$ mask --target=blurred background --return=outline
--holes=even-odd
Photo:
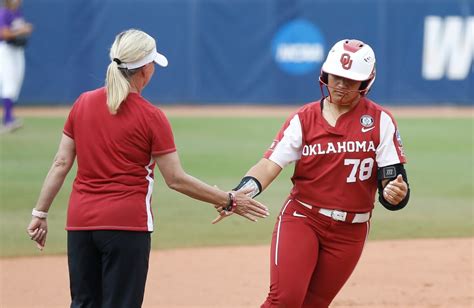
[[[474,76],[473,71],[474,43],[474,0],[211,0],[24,0],[23,7],[24,17],[36,27],[26,52],[26,76],[20,100],[23,105],[39,105],[70,104],[84,91],[103,85],[106,67],[109,63],[108,52],[116,34],[128,28],[138,28],[157,38],[157,48],[169,58],[169,68],[159,70],[144,94],[151,102],[171,104],[300,104],[319,99],[320,94],[317,80],[322,62],[333,44],[344,38],[357,38],[373,46],[377,60],[377,80],[371,96],[375,101],[386,104],[419,105],[472,105],[474,101]]]

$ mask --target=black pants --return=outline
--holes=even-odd
[[[68,258],[71,298],[71,308],[138,308],[142,306],[149,261],[151,238],[149,232],[114,231],[68,231]]]

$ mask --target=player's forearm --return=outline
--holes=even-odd
[[[262,187],[262,191],[266,189],[280,173],[282,169],[280,166],[266,158],[262,158],[257,164],[250,168],[246,175],[247,176],[251,176],[256,178],[260,183]]]

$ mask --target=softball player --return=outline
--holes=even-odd
[[[58,152],[43,185],[36,205],[32,212],[33,217],[27,229],[30,238],[36,242],[40,249],[44,248],[47,232],[47,214],[52,202],[77,156],[78,167],[69,201],[66,229],[68,233],[68,259],[72,302],[70,307],[107,308],[135,308],[141,306],[144,294],[150,248],[150,234],[153,230],[153,217],[151,203],[155,162],[169,187],[193,198],[213,204],[217,203],[253,221],[258,217],[268,216],[266,207],[246,195],[250,191],[234,192],[225,192],[204,183],[188,174],[182,169],[175,145],[170,123],[163,112],[140,95],[153,75],[156,63],[165,68],[168,64],[167,58],[156,50],[155,39],[141,31],[132,29],[118,34],[111,48],[105,87],[83,93],[77,100],[71,110],[65,125]]]
[[[398,210],[406,206],[410,195],[404,165],[406,159],[397,125],[389,112],[366,97],[375,79],[375,54],[370,46],[358,40],[341,40],[333,46],[323,64],[319,80],[323,98],[319,101],[305,105],[288,118],[262,159],[250,169],[236,189],[251,188],[253,197],[257,195],[273,181],[284,167],[294,162],[295,167],[292,179],[294,186],[280,213],[274,229],[271,247],[271,279],[269,295],[261,307],[312,307],[328,307],[353,271],[361,254],[369,232],[369,222],[374,204],[374,197],[378,187],[380,203],[389,210]],[[217,207],[221,214],[215,222],[229,215]]]
[[[23,16],[19,8],[21,4],[21,0],[5,0],[5,7],[0,8],[0,98],[3,101],[4,113],[0,132],[9,132],[21,127],[22,123],[13,117],[13,104],[18,98],[22,85],[24,76],[25,64],[24,47],[32,31],[32,25],[24,20]]]

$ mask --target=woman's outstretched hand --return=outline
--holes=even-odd
[[[231,191],[235,196],[235,206],[232,211],[228,211],[224,210],[222,206],[216,205],[215,208],[219,212],[219,216],[212,221],[212,225],[213,224],[217,223],[223,219],[235,213],[251,221],[256,222],[258,218],[265,218],[269,216],[269,212],[267,207],[261,203],[246,195],[251,192],[252,192],[252,188],[249,187],[238,191]]]

